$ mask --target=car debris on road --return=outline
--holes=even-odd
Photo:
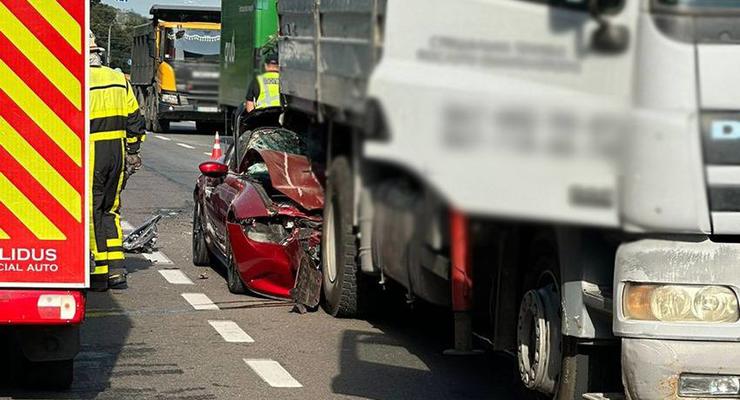
[[[139,227],[126,236],[123,242],[124,251],[128,253],[152,253],[157,250],[158,232],[157,224],[161,219],[163,215],[159,214],[152,217]]]

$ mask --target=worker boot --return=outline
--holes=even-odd
[[[127,272],[123,269],[117,269],[111,271],[109,275],[107,283],[110,289],[128,289],[127,280]]]

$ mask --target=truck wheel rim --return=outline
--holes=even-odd
[[[337,275],[336,261],[335,234],[334,214],[332,202],[328,202],[326,206],[327,206],[326,214],[324,239],[326,244],[323,249],[325,253],[323,258],[325,269],[325,274],[331,283],[335,283]]]
[[[521,303],[518,320],[517,349],[518,362],[521,380],[527,388],[549,395],[554,394],[560,373],[560,327],[558,311],[559,302],[555,302],[558,296],[550,284],[548,287],[528,291],[524,296]]]

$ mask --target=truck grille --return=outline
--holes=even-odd
[[[709,205],[711,213],[714,234],[740,234],[740,113],[715,112],[702,115],[702,136],[708,191]]]

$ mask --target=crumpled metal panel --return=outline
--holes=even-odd
[[[311,164],[308,158],[304,156],[269,150],[258,150],[259,154],[265,162],[270,176],[271,182],[273,187],[303,207],[309,210],[323,209],[324,201],[323,189],[311,168]]]

